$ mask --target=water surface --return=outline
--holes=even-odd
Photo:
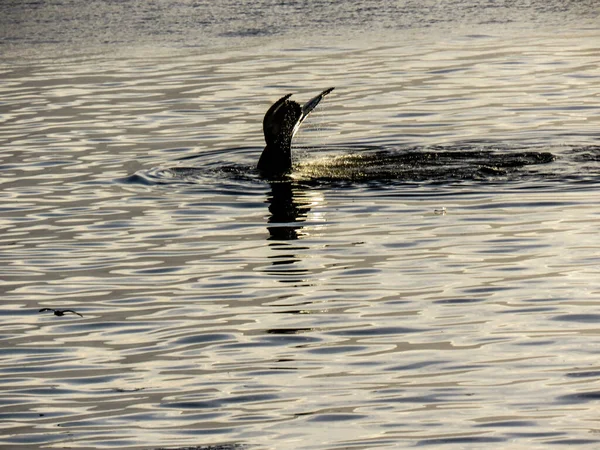
[[[598,357],[600,307],[599,168],[600,89],[598,11],[595,2],[410,2],[308,2],[304,7],[293,2],[160,3],[3,2],[0,96],[0,228],[2,307],[0,325],[0,445],[8,448],[145,449],[224,445],[271,449],[476,448],[597,447]],[[347,180],[298,172],[289,182],[267,183],[252,170],[263,147],[261,119],[270,104],[289,91],[301,102],[330,86],[337,87],[302,126],[294,150],[299,167],[325,167],[333,159],[384,151],[399,155],[430,152],[551,153],[556,159],[509,173],[483,173],[478,176],[392,177]],[[42,308],[70,308],[82,314],[59,317],[37,311]],[[195,167],[193,176],[181,175],[181,167]]]

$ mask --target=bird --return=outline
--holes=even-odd
[[[262,177],[275,178],[282,177],[292,169],[291,142],[301,124],[311,111],[319,104],[322,99],[335,88],[331,87],[325,90],[301,106],[295,101],[289,98],[294,94],[288,94],[282,97],[273,104],[266,113],[263,120],[263,129],[266,145],[258,161],[257,168]]]
[[[43,308],[39,310],[40,314],[42,312],[51,311],[56,316],[63,316],[67,313],[71,313],[81,316],[79,317],[83,317],[83,315],[77,312],[70,309],[60,310],[61,309]]]

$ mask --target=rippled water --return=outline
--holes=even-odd
[[[600,54],[599,9],[594,2],[428,2],[389,2],[308,2],[309,14],[296,3],[243,2],[154,4],[135,2],[4,3],[0,92],[0,282],[3,308],[0,312],[0,447],[144,449],[213,446],[266,449],[487,448],[597,447],[600,442],[597,410],[600,399],[598,348],[600,344],[600,208]],[[484,172],[481,176],[411,176],[353,181],[300,174],[288,182],[268,184],[253,171],[263,146],[261,118],[271,103],[289,91],[301,102],[330,86],[337,87],[310,117],[297,137],[295,152],[300,167],[384,150],[397,155],[438,151],[514,155],[518,152],[550,152],[556,159],[542,165],[521,167],[513,174]],[[40,313],[41,308],[70,309],[83,315]]]

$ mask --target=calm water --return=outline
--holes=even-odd
[[[148,449],[227,445],[258,449],[489,448],[597,448],[600,443],[600,200],[600,8],[595,1],[562,2],[326,2],[305,2],[102,2],[3,2],[0,10],[2,37],[0,67],[0,259],[0,447],[15,449],[60,448]],[[557,160],[537,169],[524,168],[515,176],[403,180],[267,183],[251,171],[263,147],[262,116],[271,103],[289,91],[301,102],[330,86],[336,87],[309,119],[296,139],[298,161],[327,160],[348,150],[391,149],[397,152],[432,149],[553,152]],[[39,313],[39,308],[68,308],[84,315]],[[191,177],[171,169],[185,166],[200,169]]]

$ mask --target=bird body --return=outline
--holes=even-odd
[[[293,138],[301,124],[308,115],[333,88],[328,88],[301,106],[296,102],[289,99],[292,94],[285,95],[272,105],[264,116],[263,123],[263,130],[266,146],[262,153],[258,163],[257,168],[264,177],[281,177],[291,170],[292,164],[291,146]]]

